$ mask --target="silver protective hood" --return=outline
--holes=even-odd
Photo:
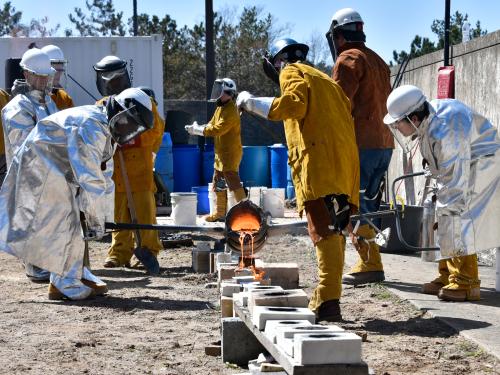
[[[104,106],[83,106],[64,110],[48,117],[38,123],[12,161],[0,193],[0,208],[5,214],[0,216],[0,249],[18,257],[29,263],[50,271],[61,276],[78,279],[82,276],[84,242],[80,219],[80,212],[84,212],[89,228],[104,231],[104,222],[113,219],[114,186],[111,178],[112,166],[108,160],[107,164],[111,169],[102,170],[101,164],[112,153],[108,123]]]
[[[38,92],[26,92],[28,93],[16,95],[2,110],[2,121],[5,144],[5,151],[7,166],[9,166],[14,155],[27,137],[38,121],[48,116],[57,112],[57,108],[55,104],[47,94],[43,99],[37,95]]]
[[[500,141],[497,129],[484,117],[457,100],[433,100],[429,105],[430,115],[419,126],[418,135],[421,141],[421,153],[428,162],[430,171],[437,180],[438,187],[436,209],[438,220],[438,243],[443,257],[462,256],[493,248],[500,246],[500,187]]]

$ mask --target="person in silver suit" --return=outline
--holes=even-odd
[[[418,137],[422,155],[427,161],[430,174],[437,180],[438,190],[436,194],[437,234],[442,259],[439,263],[439,276],[430,282],[423,284],[422,293],[437,295],[440,299],[450,301],[474,301],[480,299],[480,283],[478,271],[477,253],[500,246],[500,152],[500,141],[497,128],[486,118],[456,99],[439,99],[428,101],[423,93],[418,87],[411,85],[404,85],[393,91],[387,99],[387,114],[384,120],[400,144],[405,148],[405,140],[400,137]]]
[[[14,156],[0,193],[0,210],[8,214],[0,216],[0,250],[16,256],[29,263],[50,271],[49,299],[64,299],[79,300],[107,292],[107,286],[83,264],[85,239],[100,239],[104,234],[104,223],[113,219],[114,186],[106,162],[112,159],[115,143],[122,145],[152,127],[153,121],[151,100],[144,92],[136,88],[129,88],[118,95],[107,98],[102,105],[93,105],[70,108],[56,113],[39,121]],[[84,217],[86,231],[81,230]]]
[[[38,121],[52,114],[57,112],[57,108],[50,96],[52,85],[52,81],[55,71],[51,65],[49,56],[41,50],[37,48],[33,48],[26,51],[23,55],[20,64],[25,80],[15,80],[12,90],[13,99],[2,109],[2,119],[4,135],[6,164],[8,169],[14,155],[21,146]],[[49,272],[28,263],[24,265],[26,274],[32,281],[39,282],[45,282],[49,280]]]

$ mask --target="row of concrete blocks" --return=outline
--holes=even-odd
[[[265,286],[253,284],[239,284],[237,276],[233,283],[225,282],[221,283],[221,313],[223,317],[233,316],[233,301],[238,301],[242,306],[246,306],[251,313],[254,325],[260,330],[265,330],[265,334],[298,364],[304,365],[327,364],[353,364],[361,362],[361,338],[353,333],[347,332],[337,326],[314,325],[315,319],[315,314],[307,308],[308,300],[306,293],[302,289],[284,290],[279,286]]]

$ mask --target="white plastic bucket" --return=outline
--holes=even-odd
[[[251,202],[262,208],[263,207],[262,200],[262,191],[267,189],[267,187],[262,186],[259,186],[255,187],[250,187],[249,190],[249,195],[248,197]]]
[[[285,188],[270,188],[262,191],[262,197],[263,207],[264,211],[268,211],[273,218],[283,218],[285,209]]]
[[[216,209],[216,205],[217,199],[216,194],[212,189],[213,187],[213,183],[208,183],[208,195],[209,203],[210,215],[212,215],[215,213]]]
[[[197,193],[178,193],[171,193],[171,197],[172,211],[171,216],[175,225],[196,225],[197,199]]]
[[[237,203],[235,198],[234,196],[234,192],[229,190],[227,190],[227,212],[231,208]]]

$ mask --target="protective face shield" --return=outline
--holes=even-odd
[[[333,15],[329,30],[326,34],[327,39],[334,63],[335,63],[339,53],[339,47],[336,42],[336,36],[338,31],[341,30],[344,37],[347,41],[365,41],[365,37],[363,31],[363,25],[364,23],[359,13],[351,8],[345,8],[338,11]]]
[[[153,127],[153,118],[151,98],[138,88],[130,88],[109,99],[118,103],[118,110],[121,109],[110,118],[109,123],[111,135],[117,144],[123,145],[145,131]]]
[[[236,86],[235,82],[231,79],[227,78],[217,79],[214,82],[209,102],[218,102],[224,93],[225,92],[234,96],[236,93]]]
[[[419,129],[411,120],[408,116],[424,104],[427,100],[424,94],[418,87],[411,85],[403,85],[394,90],[389,96],[386,103],[388,112],[382,121],[386,124],[396,140],[406,153],[409,151],[409,143],[411,140],[410,136],[416,132],[418,133]],[[416,130],[412,133],[410,129],[405,136],[398,128],[405,125],[400,122],[404,120],[407,121],[409,125]]]
[[[48,55],[38,48],[32,48],[24,53],[19,64],[23,70],[23,74],[30,91],[36,91],[43,95],[51,91],[52,87],[52,82],[55,71],[51,66],[50,59]]]
[[[53,82],[53,87],[58,88],[62,87],[66,87],[67,80],[66,71],[67,60],[66,60],[62,51],[58,46],[52,45],[48,45],[41,48],[41,50],[49,56],[50,62],[52,67],[55,71]]]
[[[24,71],[24,75],[26,80],[26,84],[28,85],[29,91],[34,91],[38,92],[42,95],[45,95],[51,92],[53,85],[53,80],[54,76],[50,75],[38,75],[28,71]]]
[[[115,56],[106,56],[94,65],[94,69],[96,72],[96,85],[99,93],[104,96],[120,94],[123,90],[130,88],[131,84],[130,78],[126,68],[127,62]]]
[[[275,83],[279,84],[279,74],[282,68],[288,63],[305,60],[309,49],[307,45],[297,42],[290,38],[285,38],[277,41],[273,44],[270,50],[264,55],[263,62],[263,69],[266,75]]]

